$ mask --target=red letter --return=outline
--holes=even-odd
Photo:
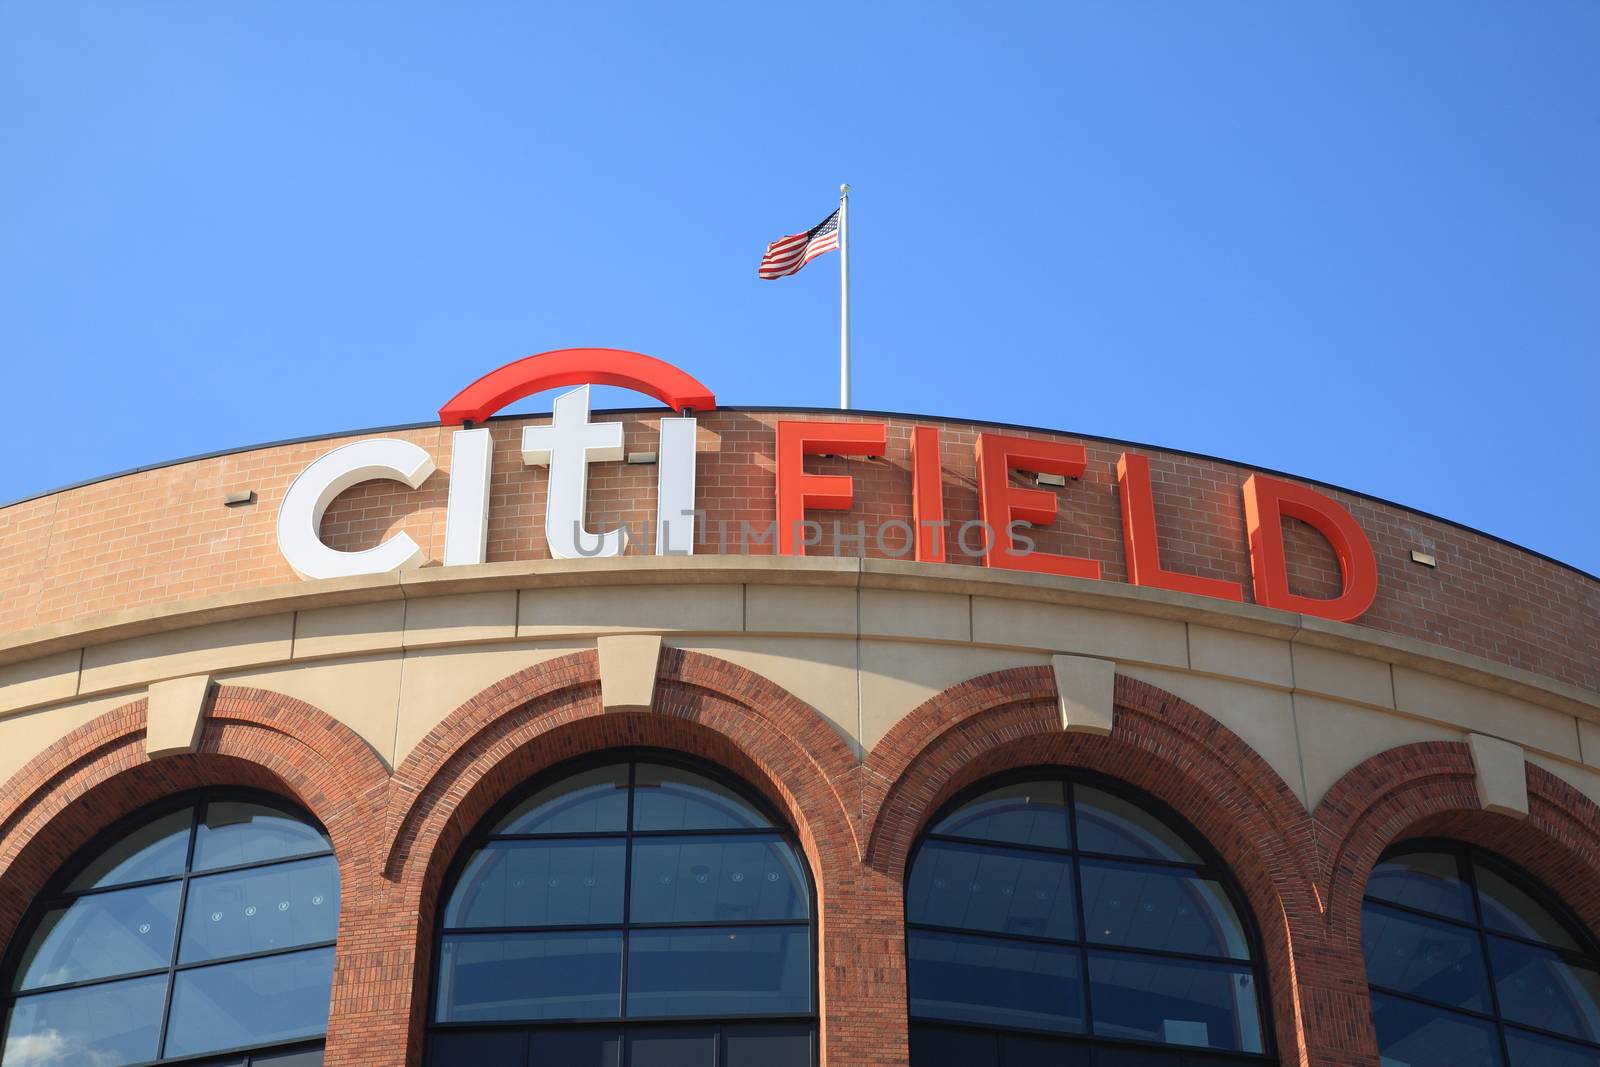
[[[917,562],[940,563],[946,562],[944,516],[940,454],[940,432],[937,427],[918,427],[913,430],[912,445],[913,489],[913,513],[915,556]]]
[[[1131,584],[1243,602],[1243,589],[1240,583],[1168,571],[1161,567],[1148,458],[1134,453],[1124,453],[1118,460],[1117,474],[1123,522],[1128,576]]]
[[[808,475],[804,469],[804,455],[837,455],[882,456],[886,448],[886,428],[885,424],[781,421],[777,425],[776,476],[777,480],[778,552],[785,555],[805,555],[799,534],[806,509],[848,510],[851,506],[853,480],[847,475]]]
[[[984,554],[984,566],[1094,579],[1101,577],[1099,561],[1047,553],[1016,554],[1010,525],[1015,520],[1037,525],[1048,525],[1054,521],[1058,507],[1055,493],[1010,486],[1011,469],[1076,477],[1086,467],[1086,452],[1082,445],[1039,441],[986,433],[980,435],[977,447],[981,519],[990,529],[994,546]]]
[[[1371,607],[1377,591],[1378,571],[1370,543],[1356,520],[1334,500],[1309,488],[1257,474],[1246,480],[1243,491],[1255,600],[1262,605],[1340,621],[1353,621]],[[1333,600],[1297,596],[1289,590],[1281,520],[1286,515],[1311,524],[1333,546],[1343,577],[1343,592]]]

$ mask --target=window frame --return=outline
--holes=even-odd
[[[1557,955],[1563,962],[1600,973],[1600,940],[1565,901],[1538,878],[1512,861],[1484,847],[1457,839],[1432,836],[1406,839],[1386,847],[1372,867],[1406,855],[1429,853],[1450,855],[1457,863],[1457,874],[1470,898],[1473,914],[1471,922],[1371,896],[1366,890],[1371,885],[1371,871],[1362,895],[1362,924],[1368,904],[1463,931],[1476,939],[1491,1011],[1485,1012],[1446,1004],[1420,995],[1374,984],[1368,973],[1367,982],[1369,1006],[1374,993],[1488,1024],[1494,1027],[1502,1064],[1513,1064],[1505,1031],[1509,1029],[1588,1049],[1600,1055],[1600,1040],[1588,1040],[1507,1019],[1502,1013],[1490,949],[1492,937]],[[1480,865],[1494,872],[1547,911],[1580,947],[1571,949],[1489,926],[1484,922],[1483,905],[1478,888],[1477,869]]]
[[[319,1049],[324,1046],[327,1033],[164,1058],[177,974],[209,967],[331,948],[337,951],[337,939],[189,962],[178,962],[191,880],[234,872],[263,869],[320,858],[338,858],[327,829],[310,811],[271,791],[241,786],[198,787],[167,796],[130,812],[94,834],[56,870],[22,915],[0,959],[0,1042],[4,1041],[9,1011],[19,998],[163,975],[167,976],[155,1058],[138,1061],[126,1067],[159,1067],[170,1064],[210,1065],[214,1062],[229,1067],[251,1064],[253,1057]],[[165,967],[51,985],[23,991],[13,989],[23,956],[49,910],[79,899],[118,891],[173,883],[180,887],[171,951]],[[243,802],[268,807],[315,829],[331,843],[325,850],[264,861],[193,870],[199,824],[209,803]],[[186,808],[191,811],[183,872],[69,892],[71,881],[109,849],[135,830]],[[343,913],[343,878],[340,870],[340,917]]]
[[[814,1067],[820,1063],[821,1020],[817,885],[810,862],[787,818],[763,795],[734,772],[718,764],[674,750],[642,746],[624,746],[592,752],[564,760],[520,782],[489,809],[458,844],[436,896],[431,945],[433,954],[426,993],[423,1064],[428,1065],[432,1034],[454,1032],[521,1032],[529,1036],[537,1030],[609,1030],[619,1034],[618,1064],[626,1064],[629,1031],[711,1028],[714,1047],[720,1049],[722,1027],[761,1023],[808,1023],[812,1033],[809,1063]],[[447,912],[468,863],[487,842],[499,840],[560,840],[564,838],[622,841],[625,855],[622,915],[620,923],[470,928],[473,934],[535,932],[619,932],[621,939],[618,1016],[605,1018],[441,1022],[436,1020]],[[632,930],[725,928],[732,926],[808,929],[810,1012],[803,1013],[678,1015],[630,1017],[627,1013],[629,952],[628,933]],[[804,919],[654,922],[636,923],[631,920],[634,841],[698,836],[777,837],[790,847],[804,877],[808,912]],[[730,790],[770,822],[769,827],[689,830],[634,830],[633,823],[637,764],[661,765],[700,775]],[[524,800],[582,772],[622,764],[628,765],[627,819],[624,831],[492,835],[491,830]]]
[[[906,965],[907,1034],[913,1026],[992,1035],[1043,1039],[1087,1050],[1102,1048],[1135,1050],[1172,1055],[1173,1063],[1210,1060],[1266,1066],[1279,1064],[1269,975],[1256,917],[1234,874],[1206,838],[1171,806],[1120,779],[1085,768],[1045,764],[1015,768],[984,777],[958,791],[926,819],[907,858],[902,883],[902,918]],[[917,930],[1071,949],[1078,954],[1085,1030],[1081,1033],[915,1016],[910,1008],[910,934]],[[1151,958],[1248,968],[1254,979],[1262,1052],[1251,1052],[1095,1035],[1089,959],[1097,951]],[[1065,859],[1071,864],[1077,937],[1068,939],[972,929],[913,922],[909,916],[909,890],[917,860],[927,841],[986,846]],[[1080,859],[1180,870],[1217,884],[1238,917],[1248,953],[1240,959],[1099,943],[1088,939]],[[932,827],[981,795],[1013,784],[1043,780],[1062,784],[1070,835],[1066,849],[932,832]],[[1128,801],[1160,821],[1196,854],[1200,862],[1137,858],[1079,849],[1075,785],[1082,785]]]

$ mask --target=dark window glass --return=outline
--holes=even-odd
[[[153,820],[131,832],[90,861],[67,886],[67,893],[152,879],[174,877],[184,873],[193,816],[191,809],[185,808]]]
[[[1544,1036],[1508,1029],[1506,1036],[1510,1055],[1511,1067],[1600,1067],[1600,1050]]]
[[[45,912],[22,959],[12,988],[33,989],[168,967],[182,884],[170,882],[92,894]]]
[[[4,1050],[0,1058],[5,1064],[90,1064],[115,1067],[156,1058],[167,977],[163,975],[127,980],[17,998],[8,1010]]]
[[[1488,940],[1491,967],[1495,977],[1495,991],[1502,1016],[1507,1020],[1600,1044],[1600,974],[1590,968],[1573,965],[1553,951],[1490,936]]]
[[[472,1067],[528,1067],[528,1039],[526,1034],[519,1031],[442,1031],[431,1034],[428,1044],[430,1061],[434,1063],[468,1065]],[[615,1067],[614,1062],[607,1067]]]
[[[630,934],[627,1009],[629,1016],[726,1015],[806,1013],[811,1007],[810,933],[804,926],[772,928],[702,928],[675,930],[635,930]]]
[[[1384,1058],[1414,1067],[1478,1067],[1499,1067],[1503,1062],[1494,1024],[1479,1019],[1397,998],[1374,993],[1372,997],[1373,1015],[1380,1050]]]
[[[713,1067],[715,1060],[715,1029],[708,1027],[636,1028],[628,1033],[626,1041],[628,1067]]]
[[[955,1062],[1020,1067],[1184,1066],[1190,1060],[1226,1067],[1228,1051],[1254,1056],[1263,1052],[1262,995],[1248,929],[1214,863],[1203,857],[1187,832],[1152,806],[1109,786],[1063,773],[983,790],[935,819],[913,857],[906,885],[908,996],[913,1025],[913,1067]],[[965,1024],[963,1030],[941,1028],[934,1021]]]
[[[1081,960],[1078,950],[1053,945],[912,930],[908,934],[908,977],[910,1010],[913,1016],[1031,1029],[1082,1032],[1084,1026]]]
[[[530,1064],[599,1065],[694,1063],[730,1067],[728,1056],[750,1058],[766,1047],[769,1067],[784,1067],[798,1050],[809,1065],[815,1028],[814,1007],[810,884],[792,841],[737,790],[699,772],[646,758],[574,772],[534,792],[474,837],[443,911],[434,1023],[491,1025],[529,1040]],[[599,1028],[551,1025],[589,1019],[619,1020]],[[430,1052],[434,1067],[450,1062]]]
[[[1078,935],[1071,857],[951,842],[928,841],[919,852],[907,889],[906,905],[909,922],[1071,940]]]
[[[249,1060],[250,1067],[323,1067],[323,1049],[316,1048],[252,1054]]]
[[[1541,889],[1503,862],[1462,844],[1414,844],[1384,857],[1375,868],[1363,914],[1363,940],[1380,1049],[1385,1061],[1420,1067],[1460,1067],[1468,1063],[1501,1064],[1503,1047],[1513,1067],[1594,1067],[1600,1062],[1600,965],[1587,932],[1563,917]],[[1385,902],[1396,902],[1437,915],[1437,919],[1404,913]],[[1398,998],[1391,992],[1436,1002],[1436,1007]]]
[[[1128,799],[1079,783],[1073,789],[1079,849],[1086,852],[1111,854],[1142,859],[1162,860],[1198,864],[1201,859],[1178,833],[1154,815]]]
[[[808,911],[808,893],[804,875],[791,848],[778,837],[743,835],[735,837],[642,838],[633,845],[631,916],[632,922],[715,922],[719,921],[804,919]]]
[[[1090,941],[1105,944],[1248,960],[1249,947],[1244,929],[1220,884],[1183,870],[1086,859],[1081,862],[1086,936]]]
[[[1370,875],[1366,895],[1417,910],[1463,921],[1472,921],[1474,915],[1470,889],[1462,879],[1459,858],[1453,853],[1420,852],[1403,854],[1379,861]]]
[[[910,1060],[919,1067],[1000,1067],[1000,1038],[996,1033],[965,1031],[912,1023],[909,1032]]]
[[[191,879],[179,962],[191,962],[272,951],[284,948],[332,941],[337,934],[339,891],[338,868],[332,856]]]
[[[1369,902],[1363,910],[1362,937],[1369,982],[1375,986],[1426,998],[1447,1006],[1485,1012],[1490,1007],[1479,939],[1473,931],[1460,926],[1416,916]]]
[[[446,928],[567,925],[621,923],[623,910],[626,845],[621,839],[561,839],[540,841],[490,841],[469,860],[446,910]]]
[[[567,779],[539,791],[517,805],[490,831],[491,835],[532,834],[579,834],[621,832],[627,829],[628,807],[628,766],[626,763],[577,773]]]
[[[765,1023],[750,1025],[729,1024],[721,1027],[721,1049],[717,1067],[810,1067],[813,1061],[812,1044],[812,1027],[807,1023]]]
[[[641,762],[635,767],[633,827],[638,831],[705,830],[769,827],[769,820],[732,790],[702,775],[676,768]]]
[[[165,1050],[168,1057],[274,1042],[317,1034],[325,1030],[331,990],[333,948],[328,948],[179,971],[175,977]]]
[[[1254,976],[1247,970],[1214,963],[1091,951],[1089,961],[1095,1035],[1248,1052],[1261,1052],[1262,1040]]]
[[[619,1014],[622,938],[618,933],[529,933],[484,935],[449,935],[443,940],[435,1019],[447,1022],[468,1022],[558,1019],[613,1018]]]
[[[197,1067],[242,1067],[247,1063],[302,1067],[321,1063],[322,1050],[308,1046],[325,1032],[339,910],[339,873],[325,834],[304,816],[274,805],[231,796],[201,799],[146,819],[80,860],[42,898],[8,977],[6,1063],[106,1067],[232,1050],[227,1059],[196,1061]],[[288,1041],[296,1045],[267,1055],[242,1050]]]
[[[1537,903],[1529,893],[1490,867],[1475,863],[1474,872],[1485,927],[1570,950],[1579,950],[1579,944],[1562,922],[1545,907]]]
[[[315,827],[287,813],[266,805],[237,801],[215,801],[205,805],[205,814],[197,828],[193,867],[196,871],[251,864],[328,851],[332,848],[325,835]]]
[[[1035,781],[1003,786],[983,793],[933,824],[930,832],[988,841],[1064,849],[1071,845],[1064,784],[1059,781]]]

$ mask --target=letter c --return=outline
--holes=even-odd
[[[288,488],[278,514],[277,534],[280,551],[295,571],[304,578],[317,579],[379,573],[421,565],[423,552],[410,536],[402,532],[369,549],[358,551],[333,550],[321,541],[318,530],[326,509],[345,489],[370,480],[394,480],[416,489],[435,471],[435,463],[425,450],[410,442],[394,439],[370,439],[342,446],[323,455],[306,467]]]

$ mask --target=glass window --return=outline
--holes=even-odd
[[[1178,1064],[1186,1047],[1259,1056],[1265,1051],[1260,988],[1250,937],[1217,866],[1193,842],[1193,835],[1157,806],[1116,786],[1064,771],[981,788],[934,819],[912,859],[906,885],[908,985],[913,1067],[951,1063],[1020,1065],[1126,1063]]]
[[[1375,868],[1364,907],[1362,935],[1380,1050],[1386,1060],[1418,1067],[1458,1067],[1465,1063],[1503,1064],[1509,1056],[1510,1067],[1600,1067],[1600,965],[1590,936],[1540,887],[1497,858],[1452,841],[1403,845],[1382,857]]]
[[[542,779],[470,838],[444,900],[435,1002],[431,1011],[429,1064],[600,1066],[795,1067],[814,1064],[816,1027],[810,881],[792,839],[738,785],[652,754],[642,753]]]
[[[304,815],[270,801],[231,796],[203,796],[112,833],[108,843],[79,858],[40,902],[30,919],[8,986],[4,1063],[87,1064],[110,1067],[225,1050],[263,1049],[248,1056],[251,1063],[309,1067],[322,1061],[317,1043],[326,1027],[339,908],[339,875],[326,835]]]

